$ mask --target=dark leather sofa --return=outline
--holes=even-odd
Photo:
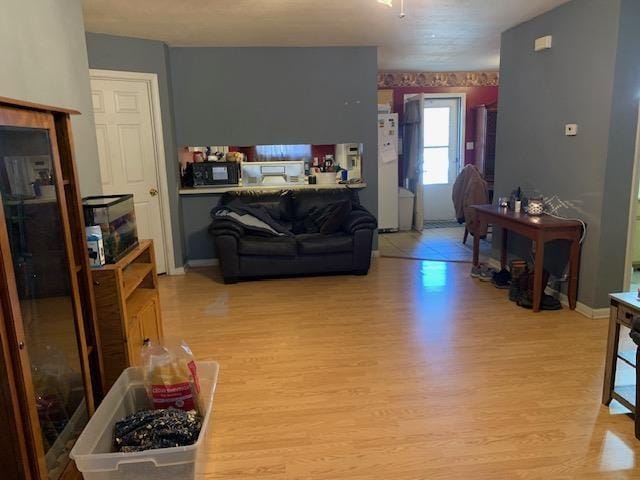
[[[373,234],[377,227],[376,219],[361,205],[356,191],[348,189],[279,191],[274,193],[256,192],[230,192],[221,197],[220,206],[238,200],[253,206],[264,207],[272,218],[288,228],[294,234],[290,236],[268,237],[248,234],[241,226],[216,217],[212,209],[213,220],[209,230],[212,235],[225,283],[234,283],[241,279],[312,274],[347,273],[366,275],[370,266]],[[315,233],[306,233],[308,212],[349,199],[352,208],[345,220],[341,223],[337,232],[329,234]]]

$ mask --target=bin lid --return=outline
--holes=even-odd
[[[404,188],[400,187],[399,186],[398,193],[399,198],[411,198],[415,197],[415,194],[412,192]]]

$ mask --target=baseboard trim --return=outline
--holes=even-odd
[[[208,259],[194,259],[188,260],[186,266],[189,267],[199,267],[218,266],[219,264],[219,259],[215,258],[212,258]]]
[[[609,308],[603,308],[595,309],[584,304],[580,302],[577,302],[575,311],[590,319],[598,319],[609,318]],[[545,292],[546,294],[557,296],[563,306],[569,307],[568,297],[563,293],[559,292],[551,287],[546,287]]]
[[[609,308],[603,308],[595,309],[577,301],[575,311],[590,319],[601,319],[609,317]],[[545,293],[552,295],[557,295],[562,305],[568,308],[569,306],[568,298],[565,293],[558,292],[554,289],[547,287]],[[492,268],[499,270],[501,269],[501,265],[500,261],[494,258],[488,258],[487,264]]]
[[[183,275],[186,273],[185,266],[181,266],[183,267],[175,267],[167,274],[171,276],[176,276]]]

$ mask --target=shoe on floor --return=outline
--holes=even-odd
[[[500,271],[493,274],[492,278],[492,282],[496,288],[505,289],[509,288],[511,281],[511,274],[505,268]]]
[[[486,282],[491,281],[495,270],[481,263],[480,265],[472,267],[471,274],[470,274],[472,278],[476,278],[480,280]]]
[[[553,311],[562,309],[562,306],[559,300],[550,295],[544,294],[540,306],[541,310]]]
[[[509,300],[513,302],[517,302],[522,292],[519,285],[517,281],[513,281],[509,287]]]
[[[540,304],[540,310],[548,311],[552,311],[561,310],[562,306],[560,302],[555,298],[551,295],[543,294]],[[518,305],[524,308],[531,309],[533,308],[533,301],[532,294],[529,290],[520,295],[517,301]]]
[[[532,309],[533,307],[533,302],[531,292],[527,290],[522,292],[517,300],[517,305],[524,308],[528,309]]]

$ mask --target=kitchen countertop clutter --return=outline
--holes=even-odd
[[[281,189],[365,188],[366,184],[362,178],[362,144],[351,143],[347,144],[323,145],[302,144],[298,145],[261,145],[248,147],[226,146],[184,147],[179,152],[181,180],[180,195],[214,194],[235,191]]]
[[[179,190],[179,195],[194,195],[217,194],[232,192],[254,191],[275,190],[283,190],[283,185],[272,185],[270,186],[223,186],[204,188],[197,188],[193,187],[183,188]],[[312,184],[284,185],[288,189],[294,190],[311,189],[337,189],[344,188],[361,189],[367,187],[367,182],[359,182],[357,183],[346,183],[324,184]]]

